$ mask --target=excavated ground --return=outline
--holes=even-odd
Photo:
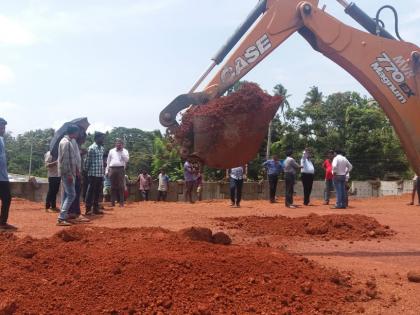
[[[351,200],[351,209],[339,212],[314,201],[315,206],[290,210],[279,204],[272,205],[265,201],[244,201],[240,209],[230,208],[228,201],[202,202],[194,205],[179,203],[153,203],[130,204],[125,208],[107,208],[106,215],[93,219],[91,224],[69,228],[55,227],[56,214],[44,213],[41,204],[14,199],[9,221],[20,229],[14,234],[0,234],[0,314],[356,314],[418,314],[420,285],[407,281],[407,273],[420,267],[420,207],[406,206],[407,196],[362,200]],[[223,231],[232,237],[233,245],[227,246],[189,240],[185,235],[197,237],[196,233],[173,233],[192,226],[209,227],[215,232]],[[206,232],[202,239],[215,241]]]
[[[378,223],[376,219],[364,215],[334,214],[320,216],[314,213],[307,216],[292,218],[284,216],[266,217],[257,216],[239,217],[216,218],[219,222],[219,227],[224,228],[241,230],[250,235],[255,236],[273,235],[294,238],[306,239],[343,240],[359,241],[363,240],[390,237],[396,233],[391,230],[389,226],[384,226]]]

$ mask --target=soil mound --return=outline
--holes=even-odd
[[[63,241],[66,242],[79,241],[82,239],[82,235],[78,232],[75,230],[69,230],[63,229],[65,230],[62,230],[57,233],[56,232],[56,237],[57,237]]]
[[[181,235],[191,240],[196,241],[200,241],[217,244],[225,245],[229,245],[232,243],[232,239],[226,233],[222,232],[218,232],[214,234],[210,229],[201,227],[192,227],[183,229],[178,232]]]
[[[229,245],[232,243],[232,239],[226,233],[222,232],[216,232],[212,237],[212,242],[216,244]]]
[[[180,234],[194,241],[201,241],[211,243],[212,241],[212,232],[210,229],[201,227],[190,227],[179,231]]]
[[[194,242],[174,233],[160,229],[117,229],[74,227],[66,230],[69,235],[81,235],[81,241],[67,242],[56,236],[46,239],[32,239],[0,238],[0,312],[7,314],[245,314],[249,313],[272,314],[342,314],[357,308],[353,301],[369,300],[363,290],[352,284],[350,277],[320,266],[305,258],[266,248],[219,246],[202,242]],[[30,259],[15,255],[15,250],[23,245],[37,253]]]
[[[337,214],[320,216],[316,214],[310,214],[309,216],[293,218],[283,216],[267,217],[252,216],[246,217],[237,217],[217,218],[221,226],[227,225],[227,228],[243,230],[254,236],[273,235],[278,235],[288,237],[329,239],[358,241],[368,239],[390,237],[396,233],[387,226],[381,225],[376,219],[362,215],[335,215]]]

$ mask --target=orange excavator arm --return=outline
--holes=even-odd
[[[195,85],[191,93],[178,97],[161,114],[161,123],[168,128],[178,128],[174,114],[191,105],[199,104],[206,100],[220,96],[230,87],[250,71],[293,33],[298,32],[310,43],[312,47],[339,65],[359,81],[371,94],[381,106],[393,125],[401,141],[410,162],[415,171],[420,175],[420,48],[413,44],[395,39],[374,20],[366,16],[358,7],[343,0],[337,0],[346,7],[346,11],[372,33],[360,31],[344,24],[318,7],[318,0],[266,0],[260,2],[236,34],[214,59],[214,63]],[[195,89],[208,74],[215,65],[220,63],[251,25],[246,24],[253,23],[253,28],[242,41],[203,91],[199,93],[193,93]],[[211,165],[212,153],[200,151],[203,159]],[[230,166],[236,162],[243,163],[239,154],[236,160],[230,156],[225,158]],[[226,166],[219,162],[218,167]],[[218,162],[224,158],[217,157]],[[207,153],[211,158],[205,158]]]

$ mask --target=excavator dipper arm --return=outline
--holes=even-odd
[[[355,29],[342,23],[318,7],[318,0],[268,0],[258,2],[266,6],[263,15],[230,56],[226,62],[201,93],[187,94],[183,96],[185,103],[183,108],[199,102],[188,102],[187,95],[194,99],[210,99],[222,95],[226,90],[250,71],[295,32],[299,32],[311,45],[314,49],[320,52],[346,70],[364,86],[378,102],[392,123],[401,141],[410,162],[416,172],[420,175],[420,49],[416,45],[406,42],[396,40],[382,28],[378,27],[378,36]],[[371,22],[367,24],[366,29],[372,28]],[[183,106],[178,102],[177,111]],[[216,63],[221,63],[220,59],[215,59]],[[225,49],[223,57],[229,52]],[[175,107],[173,103],[166,108]],[[346,4],[344,0],[338,2]],[[230,163],[234,162],[230,157]]]

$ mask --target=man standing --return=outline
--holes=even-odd
[[[195,181],[197,196],[198,201],[202,201],[203,185],[203,175],[200,170],[198,173],[196,177],[196,183]]]
[[[277,155],[273,155],[271,160],[268,160],[262,164],[265,169],[266,169],[268,176],[270,192],[270,200],[271,204],[276,202],[275,196],[276,198],[276,192],[278,180],[278,178],[280,174],[283,169],[283,167],[280,161],[279,160]]]
[[[301,174],[301,178],[303,186],[304,196],[304,205],[307,206],[310,204],[310,197],[312,190],[314,178],[314,173],[315,171],[314,166],[311,160],[311,152],[309,148],[306,148],[303,153],[303,155],[301,159],[301,165],[302,169]]]
[[[285,184],[285,203],[286,207],[291,208],[296,208],[296,207],[293,203],[294,188],[296,177],[296,171],[301,168],[302,168],[295,160],[292,156],[293,155],[293,151],[289,148],[286,152],[286,158],[284,161]]]
[[[232,168],[230,171],[230,189],[231,205],[232,207],[237,206],[239,209],[242,196],[242,194],[243,182],[246,176],[246,166],[239,166],[241,167]]]
[[[186,189],[185,196],[185,202],[187,202],[194,203],[192,194],[193,194],[194,187],[195,181],[195,174],[193,166],[190,160],[188,158],[184,164],[184,177]]]
[[[152,184],[152,179],[150,175],[148,174],[146,170],[143,170],[140,175],[139,175],[137,180],[139,183],[139,190],[142,196],[143,201],[149,201],[149,194]]]
[[[59,211],[56,206],[56,201],[60,186],[61,178],[58,174],[58,160],[53,160],[53,156],[49,150],[44,156],[45,162],[45,166],[47,169],[49,187],[46,199],[46,203],[45,207],[46,211],[58,212]]]
[[[418,204],[420,207],[420,194],[419,196],[420,188],[419,179],[417,175],[416,174],[413,178],[413,188],[411,198],[411,202],[407,204],[410,205],[414,205],[415,201],[415,196],[417,191],[418,196],[418,200],[419,200]]]
[[[111,182],[111,202],[112,206],[115,206],[115,201],[119,199],[120,207],[124,207],[124,197],[125,175],[125,169],[129,160],[129,153],[123,146],[125,145],[121,139],[116,139],[115,148],[110,150],[108,156],[107,161],[107,165],[106,174],[110,176]]]
[[[345,190],[346,176],[353,168],[350,162],[343,156],[343,152],[340,150],[335,150],[335,156],[332,163],[332,168],[334,179],[333,179],[336,192],[336,204],[334,209],[346,209],[346,192]]]
[[[85,202],[86,206],[86,215],[103,214],[99,207],[99,200],[102,188],[102,183],[104,175],[103,157],[104,153],[104,148],[103,146],[105,137],[104,133],[96,132],[94,136],[94,142],[88,149],[88,150],[85,162],[85,172],[88,177],[88,185]]]
[[[81,147],[86,141],[87,135],[84,130],[79,128],[78,136],[76,138],[71,140],[76,157],[76,162],[80,175],[75,178],[75,190],[76,194],[75,198],[73,202],[68,210],[68,221],[71,223],[82,223],[89,222],[90,220],[81,216],[80,198],[82,193],[82,176],[83,166],[82,168],[84,156],[86,156],[87,150],[85,149],[81,149]]]
[[[4,139],[5,130],[6,130],[7,121],[0,117],[0,197],[2,204],[1,203],[0,226],[0,231],[8,231],[15,230],[17,228],[7,223],[12,196],[11,195],[10,183],[9,181],[7,167],[7,162],[5,146]]]
[[[69,125],[67,128],[67,133],[59,143],[58,154],[58,171],[63,183],[64,193],[64,197],[62,201],[60,213],[57,221],[57,225],[62,226],[69,226],[72,224],[67,221],[69,217],[69,212],[70,207],[76,198],[75,183],[77,178],[80,178],[81,165],[80,154],[73,144],[73,140],[77,138],[79,133],[79,128],[75,125]]]
[[[330,198],[331,192],[334,189],[333,184],[333,180],[332,163],[334,156],[334,151],[330,150],[327,154],[327,159],[323,162],[323,167],[325,171],[325,180],[324,201],[324,205],[329,205]]]
[[[169,178],[166,174],[164,169],[161,169],[161,171],[158,177],[158,196],[157,200],[158,202],[162,200],[162,201],[166,201],[168,189],[169,189]]]

